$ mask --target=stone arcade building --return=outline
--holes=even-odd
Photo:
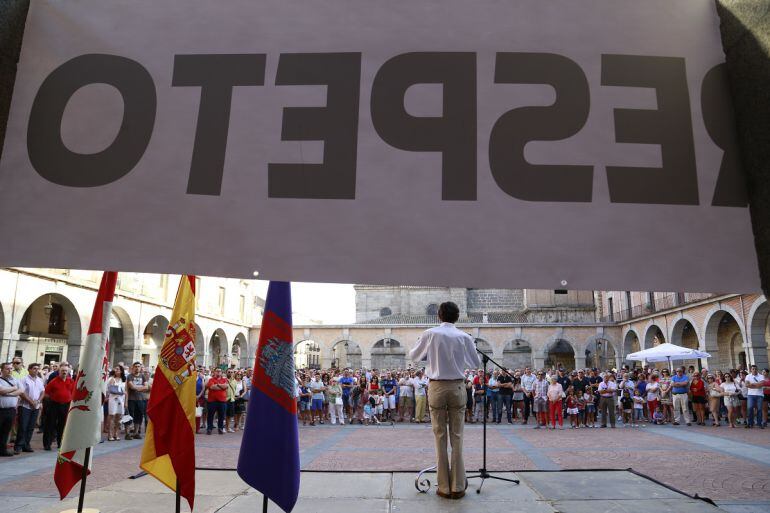
[[[16,356],[24,357],[25,363],[59,361],[78,362],[81,347],[84,342],[102,272],[55,269],[1,268],[0,276],[0,362]],[[254,345],[249,345],[251,327],[260,322],[262,299],[257,296],[253,280],[197,277],[196,322],[197,329],[196,358],[199,364],[214,365],[238,364],[244,366],[253,364]],[[110,359],[111,363],[141,361],[151,367],[155,367],[169,321],[179,281],[179,275],[119,273],[110,328]]]
[[[436,309],[442,301],[453,300],[462,310],[458,327],[475,337],[479,348],[509,367],[533,366],[591,367],[618,367],[626,363],[626,354],[667,341],[708,351],[713,357],[699,361],[686,361],[682,363],[703,367],[726,368],[755,363],[763,367],[768,365],[768,318],[770,311],[767,299],[759,295],[576,291],[517,289],[472,289],[458,288],[356,285],[356,323],[345,325],[317,325],[295,326],[294,334],[298,367],[338,367],[397,368],[413,365],[406,356],[423,331],[437,323]]]

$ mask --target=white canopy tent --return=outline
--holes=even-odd
[[[671,368],[671,362],[675,360],[683,360],[705,358],[712,357],[709,353],[668,343],[664,343],[653,347],[626,355],[626,359],[636,361],[661,362],[669,362],[669,368]]]

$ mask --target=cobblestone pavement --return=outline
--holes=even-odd
[[[770,430],[754,430],[702,427],[645,426],[641,428],[536,430],[530,425],[495,425],[488,428],[488,466],[490,470],[547,470],[595,468],[616,469],[631,468],[684,492],[735,505],[765,503],[770,511]],[[433,436],[430,425],[405,424],[372,426],[329,426],[300,427],[301,463],[304,470],[341,470],[360,471],[399,470],[414,471],[431,466],[434,460]],[[0,460],[0,496],[51,497],[56,496],[52,478],[55,453],[42,451],[39,434],[32,442],[37,452]],[[88,489],[100,488],[137,473],[142,440],[101,443],[95,450],[94,471],[88,482]],[[237,462],[241,433],[223,435],[198,435],[196,439],[196,459],[198,468],[234,468]],[[465,440],[465,461],[469,473],[482,465],[482,428],[477,425],[467,425]]]

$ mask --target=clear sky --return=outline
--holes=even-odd
[[[337,284],[292,282],[292,300],[293,324],[304,324],[314,322],[321,322],[325,324],[347,324],[355,321],[355,294],[352,284]],[[265,299],[269,282],[257,279],[258,294]]]

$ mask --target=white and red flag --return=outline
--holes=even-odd
[[[117,278],[117,272],[104,272],[96,300],[87,336],[81,351],[77,374],[75,378],[75,387],[55,468],[54,480],[62,500],[82,477],[86,449],[98,444],[101,439],[101,427],[103,419],[102,396],[106,375],[104,371],[113,299]],[[88,467],[90,472],[90,457]]]

